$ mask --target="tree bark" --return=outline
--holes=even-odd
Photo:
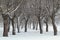
[[[51,20],[52,18],[52,22],[54,33],[54,35],[57,35],[57,27],[56,27],[54,18],[52,16]]]
[[[28,18],[25,22],[25,32],[27,32],[27,26]]]
[[[46,21],[46,32],[48,32],[48,23]]]
[[[48,18],[46,17],[44,21],[44,22],[46,25],[46,32],[48,32]]]
[[[3,15],[4,27],[3,36],[6,37],[8,36],[8,15],[3,14],[2,17]]]
[[[38,22],[36,25],[36,30],[38,30]]]
[[[33,31],[35,28],[35,23],[33,21]]]
[[[12,35],[13,35],[17,34],[15,32],[14,22],[14,19],[12,19]]]
[[[8,25],[8,33],[10,30],[10,17],[7,19],[9,20],[8,23],[9,27]]]
[[[40,17],[38,17],[39,24],[40,34],[44,33],[43,32],[41,22]]]
[[[17,17],[17,27],[18,33],[20,33],[19,22],[18,24],[19,21]]]
[[[31,22],[30,24],[30,30],[31,28]]]
[[[22,22],[21,27],[21,29],[23,29],[23,25],[24,26]]]

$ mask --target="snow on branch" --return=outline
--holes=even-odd
[[[10,13],[14,13],[20,6],[23,2],[25,0],[22,0],[21,3],[19,3],[15,10],[14,10]]]

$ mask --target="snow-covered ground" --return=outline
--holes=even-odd
[[[60,40],[60,28],[58,24],[57,30],[58,28],[58,32],[57,36],[54,36],[53,33],[53,29],[51,25],[49,27],[49,32],[46,32],[45,29],[45,24],[43,27],[43,34],[40,34],[38,29],[36,32],[36,30],[28,29],[27,33],[26,31],[25,33],[24,30],[20,30],[20,34],[19,32],[18,34],[16,30],[16,35],[12,35],[12,29],[10,29],[9,36],[7,37],[3,37],[3,27],[0,27],[0,40]]]

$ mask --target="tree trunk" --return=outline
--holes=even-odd
[[[46,25],[46,32],[48,32],[48,18],[47,15],[44,21],[44,22]]]
[[[38,17],[39,25],[40,32],[42,35],[43,32],[41,22],[40,17]]]
[[[7,37],[8,35],[8,15],[4,15],[3,13],[2,17],[3,15],[4,27],[3,36]]]
[[[25,23],[25,32],[27,32],[27,26],[28,18]]]
[[[31,22],[30,24],[30,30],[31,28]]]
[[[38,30],[38,22],[36,25],[36,30]]]
[[[8,33],[10,30],[10,16],[9,18],[8,21],[9,19],[8,23],[9,27],[8,25]]]
[[[17,17],[17,27],[18,33],[20,33],[19,22],[18,24],[19,21]]]
[[[21,27],[21,29],[23,29],[23,25],[24,26],[22,22]]]
[[[46,21],[46,32],[48,32],[48,23]]]
[[[12,19],[12,26],[13,30],[12,28],[12,34],[15,35],[16,34],[15,31],[14,23],[14,19]]]
[[[35,28],[35,23],[33,21],[33,31]]]
[[[54,17],[50,18],[52,19],[52,23],[54,32],[54,35],[57,35],[57,29],[55,23]]]

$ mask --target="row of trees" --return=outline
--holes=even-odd
[[[57,28],[55,24],[55,17],[58,16],[57,12],[58,12],[59,9],[60,7],[60,0],[0,0],[1,3],[0,3],[0,13],[2,15],[3,21],[4,22],[4,31],[3,31],[3,36],[8,36],[8,33],[10,28],[10,22],[12,22],[12,27],[13,29],[12,30],[12,34],[15,35],[15,27],[14,24],[15,24],[15,21],[17,23],[18,34],[20,32],[19,26],[20,27],[20,24],[25,25],[25,32],[27,32],[27,26],[28,24],[31,25],[31,23],[33,23],[33,29],[35,29],[35,26],[36,26],[36,31],[38,29],[38,24],[39,24],[40,33],[42,34],[43,33],[43,29],[42,29],[42,20],[46,24],[46,32],[48,32],[48,22],[50,18],[52,22],[52,25],[53,25],[54,35],[57,35]],[[22,23],[25,23],[25,24],[22,24]],[[32,27],[30,26],[30,28]],[[16,20],[15,20],[16,19]],[[37,26],[36,25],[37,25]]]

